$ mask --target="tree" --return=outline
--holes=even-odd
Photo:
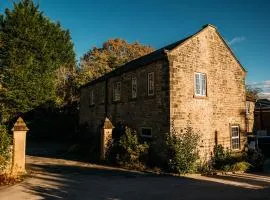
[[[263,91],[262,90],[261,88],[254,88],[248,85],[246,85],[246,93],[247,97],[249,97],[254,99],[258,99],[259,97],[259,93]]]
[[[60,68],[67,71],[75,66],[75,55],[69,31],[63,29],[59,23],[54,23],[40,11],[38,5],[34,4],[33,0],[22,0],[13,4],[14,8],[12,10],[6,9],[4,14],[0,16],[0,41],[2,41],[2,45],[0,45],[0,63],[1,85],[0,98],[2,111],[11,114],[26,112],[46,102],[51,101],[55,102],[60,99],[64,99],[64,94],[58,93],[61,89],[60,85],[64,80],[68,80],[68,76],[58,76]]]
[[[102,48],[97,48],[95,47],[91,49],[81,58],[80,67],[77,78],[77,83],[79,86],[84,84],[103,75],[103,74],[107,73],[128,62],[142,56],[150,53],[154,50],[152,47],[143,45],[137,42],[132,43],[128,43],[127,41],[117,38],[118,39],[111,39],[107,41],[103,44]]]

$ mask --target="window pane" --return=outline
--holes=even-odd
[[[233,139],[232,140],[232,149],[239,149],[240,148],[239,145],[239,138],[235,138]]]
[[[144,137],[152,137],[152,129],[150,128],[142,128],[141,131],[141,135]]]
[[[233,126],[232,128],[231,126],[232,138],[232,149],[240,149],[240,145],[239,132],[239,127],[237,126]]]
[[[152,72],[150,73],[148,73],[148,95],[153,95],[154,93],[154,73]]]
[[[195,95],[205,96],[206,94],[206,75],[202,73],[195,73]]]
[[[115,83],[113,91],[113,100],[116,101],[120,100],[121,92],[121,82],[116,82],[118,83]]]
[[[201,74],[201,95],[206,95],[206,83],[205,74]]]
[[[239,136],[239,132],[238,127],[232,127],[232,137],[238,137]]]
[[[200,95],[200,77],[198,73],[196,74],[195,75],[195,85],[196,83],[195,88],[195,93],[198,95]]]

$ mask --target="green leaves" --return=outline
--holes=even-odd
[[[9,147],[11,139],[5,126],[1,125],[0,126],[0,171],[4,169],[8,161],[10,155],[9,151]]]
[[[169,170],[173,172],[181,173],[185,173],[192,172],[195,168],[195,164],[198,159],[199,159],[198,150],[198,146],[199,140],[200,138],[198,133],[194,132],[192,128],[190,123],[189,122],[183,133],[178,133],[174,130],[174,126],[172,129],[173,129],[171,134],[172,135],[168,137],[168,162]]]
[[[69,31],[63,30],[60,24],[51,22],[39,9],[32,0],[23,0],[14,4],[14,10],[6,9],[5,14],[0,17],[0,52],[1,82],[2,88],[0,91],[4,106],[13,115],[20,112],[26,112],[48,101],[55,101],[57,98],[59,85],[56,82],[63,82],[58,80],[57,71],[60,67],[66,67],[75,66],[75,55]]]

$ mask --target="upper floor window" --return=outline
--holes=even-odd
[[[89,101],[90,105],[94,105],[94,90],[91,90],[90,92]]]
[[[141,135],[142,137],[151,138],[152,136],[152,128],[148,127],[142,127],[141,130]]]
[[[195,73],[195,95],[198,96],[206,96],[206,74],[202,73]]]
[[[115,101],[119,101],[121,96],[121,82],[117,82],[114,84],[113,91],[113,100]]]
[[[232,126],[231,129],[231,136],[232,142],[231,140],[232,145],[232,149],[235,150],[241,149],[240,148],[240,137],[239,130],[239,126]]]
[[[153,96],[154,94],[154,72],[150,72],[149,74],[148,72],[148,96]]]
[[[132,77],[132,98],[137,98],[137,78],[136,77]]]

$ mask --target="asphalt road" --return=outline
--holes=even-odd
[[[35,156],[27,156],[27,167],[31,175],[21,183],[13,186],[0,187],[0,200],[43,199],[108,199],[106,200],[126,199],[130,200],[135,199],[143,200],[144,199],[223,199],[270,199],[270,176],[249,174],[238,174],[214,176],[209,177],[197,175],[191,175],[182,177],[158,175],[150,173],[143,173],[108,167],[81,162],[72,161],[64,159]]]

